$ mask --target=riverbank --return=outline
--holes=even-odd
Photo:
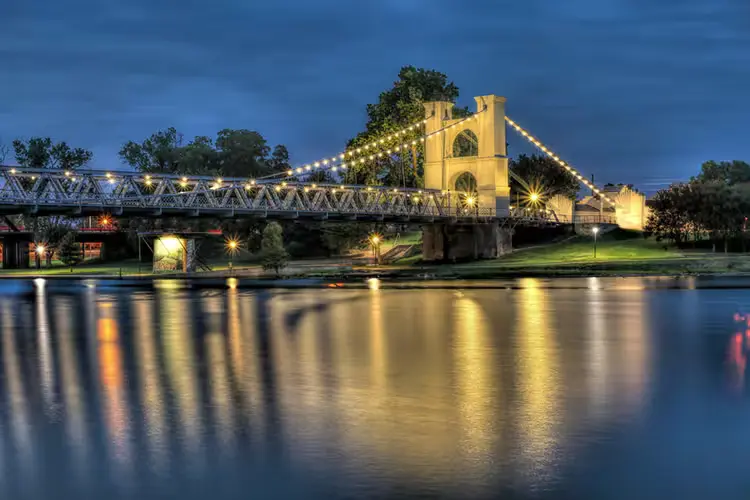
[[[519,249],[513,253],[498,259],[459,263],[440,264],[420,262],[420,255],[404,259],[392,265],[358,265],[350,258],[292,261],[281,275],[284,280],[316,279],[320,280],[357,281],[373,277],[392,280],[419,280],[430,279],[453,280],[472,280],[529,277],[650,276],[735,275],[750,275],[750,257],[745,254],[718,254],[709,252],[683,251],[665,245],[652,239],[645,239],[639,234],[626,231],[616,231],[602,237],[597,241],[595,258],[593,240],[589,237],[575,237],[561,242]],[[221,280],[231,276],[245,280],[269,281],[278,279],[275,275],[267,273],[257,264],[236,262],[231,270],[225,261],[211,262],[212,271],[201,271],[190,273],[151,273],[149,265],[132,260],[112,263],[87,264],[70,269],[63,267],[0,271],[0,278],[31,279],[39,277],[67,279],[74,278],[120,279],[189,278],[193,280]]]

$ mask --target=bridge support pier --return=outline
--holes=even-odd
[[[423,227],[423,260],[428,261],[446,261],[492,259],[497,258],[512,251],[512,230],[500,227],[498,222],[482,224],[436,224]]]
[[[29,268],[29,241],[25,239],[15,238],[9,236],[3,237],[2,245],[3,249],[2,256],[2,263],[3,269],[10,269]]]

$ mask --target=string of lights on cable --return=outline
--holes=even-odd
[[[372,149],[382,145],[386,142],[407,134],[426,124],[428,120],[425,119],[411,125],[365,145],[342,152],[329,158],[323,158],[288,171],[269,175],[258,178],[265,179],[287,175],[292,175],[295,171],[299,174],[312,171],[313,169],[327,166],[354,156],[367,152]]]
[[[595,185],[588,180],[535,137],[513,120],[506,116],[505,119],[507,123],[513,127],[516,131],[553,160],[568,171],[583,184],[597,194],[613,207],[617,204]]]
[[[322,161],[300,167],[295,169],[291,169],[284,173],[259,178],[258,180],[267,179],[281,175],[292,176],[296,173],[301,174],[311,173],[315,169],[330,170],[335,172],[339,169],[344,170],[352,166],[365,163],[365,161],[372,160],[396,153],[402,150],[426,141],[431,139],[437,135],[461,124],[466,121],[475,119],[481,113],[486,110],[482,110],[472,115],[459,120],[447,126],[437,130],[418,139],[407,141],[403,143],[376,153],[374,152],[368,156],[352,160],[348,163],[344,162],[336,165],[337,158],[333,158],[329,161]],[[377,146],[386,147],[382,144],[396,137],[396,134],[391,135],[369,144],[369,149]],[[341,153],[337,159],[341,159],[349,153]],[[361,148],[349,151],[357,154]],[[422,120],[421,124],[426,123],[427,120]]]

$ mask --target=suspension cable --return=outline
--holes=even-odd
[[[576,170],[540,141],[526,130],[506,115],[505,120],[510,125],[521,135],[549,157],[573,175],[581,183],[591,189],[614,208],[617,203],[608,196],[594,184],[590,182]]]

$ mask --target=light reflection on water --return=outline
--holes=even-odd
[[[543,281],[528,278],[507,289],[432,289],[393,290],[379,284],[353,289],[242,292],[236,288],[200,292],[162,287],[153,293],[82,290],[59,294],[38,286],[32,295],[0,298],[2,396],[0,400],[0,491],[4,498],[120,497],[125,498],[244,498],[251,489],[257,498],[318,498],[427,495],[480,498],[507,495],[546,497],[572,492],[576,498],[628,498],[618,485],[634,485],[644,499],[655,493],[691,491],[684,485],[651,487],[632,473],[646,466],[640,463],[671,441],[664,421],[718,434],[717,456],[722,428],[750,415],[744,400],[746,355],[750,341],[743,315],[738,326],[733,315],[750,304],[750,292],[739,290],[651,290],[647,280],[582,280],[574,287],[550,287]],[[732,482],[715,471],[700,484]],[[722,418],[714,422],[700,411],[711,404]]]

